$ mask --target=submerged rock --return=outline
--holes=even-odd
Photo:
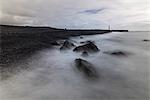
[[[92,64],[85,60],[78,58],[79,59],[75,59],[75,65],[79,71],[81,71],[85,76],[90,77],[98,77],[97,71],[96,70]]]
[[[88,52],[87,51],[83,51],[82,54],[82,56],[88,56]]]
[[[110,52],[105,52],[103,53],[109,54],[115,56],[127,56],[129,54],[127,52],[119,51],[112,51]]]
[[[60,46],[60,50],[63,50],[70,49],[75,46],[74,44],[69,41],[65,41],[61,47]]]
[[[142,40],[142,41],[146,42],[150,42],[150,40],[146,39]]]
[[[83,39],[85,37],[81,36],[80,35],[80,39]]]
[[[126,54],[124,52],[120,51],[116,52],[112,52],[111,54],[113,55],[126,56]]]
[[[94,43],[93,41],[88,40],[86,41],[79,42],[82,44],[86,44],[91,42]]]
[[[83,45],[77,47],[73,49],[73,51],[78,52],[85,52],[83,51],[92,52],[98,52],[99,50],[99,48],[92,42],[88,42],[90,43],[87,43]]]

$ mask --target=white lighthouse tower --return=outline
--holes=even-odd
[[[110,24],[108,27],[108,30],[111,30]]]

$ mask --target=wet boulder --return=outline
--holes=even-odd
[[[95,68],[92,64],[85,60],[78,58],[79,59],[75,59],[75,64],[76,68],[86,76],[89,77],[98,77],[98,76],[97,72]]]
[[[82,54],[82,56],[86,56],[84,57],[88,56],[88,52],[87,51],[83,51]]]
[[[60,50],[63,50],[70,49],[75,46],[72,42],[68,41],[65,41],[61,47],[60,46]]]
[[[90,43],[87,43],[83,45],[77,47],[72,50],[75,52],[85,52],[83,51],[92,52],[96,52],[100,51],[98,47],[92,42],[88,42]]]

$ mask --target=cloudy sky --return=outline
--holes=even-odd
[[[114,29],[123,28],[121,29],[140,30],[149,30],[150,24],[150,0],[0,0],[0,23],[3,24],[24,25],[46,26],[56,27],[63,28],[103,28],[101,29],[107,28],[109,24]]]

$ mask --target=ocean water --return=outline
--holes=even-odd
[[[3,100],[148,100],[150,91],[149,90],[149,83],[150,79],[149,76],[150,68],[149,70],[150,65],[149,60],[150,62],[150,42],[145,42],[141,40],[146,39],[150,39],[150,32],[129,32],[125,33],[114,33],[101,35],[83,36],[83,40],[79,37],[73,37],[69,39],[76,45],[81,45],[80,42],[88,40],[94,41],[96,45],[100,48],[100,52],[91,54],[87,57],[81,56],[81,53],[76,53],[72,51],[72,49],[64,51],[60,51],[58,45],[52,49],[46,49],[38,52],[30,58],[26,60],[22,63],[15,64],[15,66],[25,67],[27,66],[32,69],[23,70],[14,75],[6,80],[0,80],[0,99]],[[91,80],[85,77],[79,72],[75,69],[74,62],[75,58],[81,58],[86,60],[93,64],[99,74],[99,78],[96,80]],[[119,57],[103,53],[105,52],[114,50],[118,50],[128,52],[128,56]]]

